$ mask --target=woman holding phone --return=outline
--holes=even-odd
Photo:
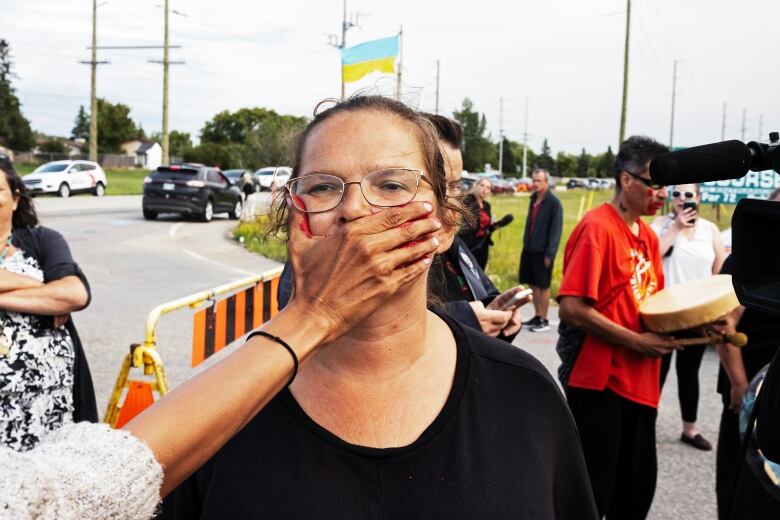
[[[725,257],[725,250],[718,227],[712,222],[700,217],[697,212],[700,202],[700,188],[698,184],[683,184],[675,186],[670,190],[672,213],[658,218],[650,225],[658,235],[659,239],[666,285],[669,286],[720,273]],[[678,394],[682,418],[682,430],[681,441],[701,450],[708,451],[712,449],[712,444],[697,431],[696,424],[699,391],[698,372],[706,346],[693,346],[677,352],[675,364],[678,378]],[[662,358],[661,381],[662,386],[669,369],[672,353]]]
[[[311,356],[289,388],[283,390],[200,470],[179,487],[164,503],[162,518],[400,518],[595,518],[595,509],[574,423],[557,386],[543,366],[525,352],[429,310],[427,279],[421,276],[391,295],[363,320],[350,322],[347,332]],[[423,115],[396,101],[378,96],[359,96],[342,101],[316,115],[295,143],[292,174],[276,215],[278,226],[287,231],[303,225],[313,237],[340,233],[342,228],[413,202],[428,202],[441,226],[424,241],[437,247],[455,231],[462,207],[447,194],[444,166],[435,130]],[[324,287],[349,287],[354,283],[351,273],[329,268],[334,258],[322,255],[318,274],[295,271],[291,306],[301,293],[308,296]],[[301,235],[291,234],[287,245],[291,252],[297,250]]]

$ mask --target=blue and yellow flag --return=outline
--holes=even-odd
[[[375,71],[390,73],[394,72],[395,60],[399,53],[399,35],[367,42],[349,48],[341,49],[343,79],[345,83],[359,80],[368,73]]]

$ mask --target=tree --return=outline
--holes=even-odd
[[[596,156],[596,164],[593,166],[597,177],[608,178],[612,177],[615,171],[615,155],[612,151],[612,147],[608,145],[607,151],[600,155]]]
[[[519,172],[515,156],[510,142],[505,136],[503,139],[503,147],[502,168],[507,176],[517,177]]]
[[[174,130],[169,133],[169,148],[170,154],[179,157],[183,157],[187,150],[191,149],[193,146],[191,138],[189,133]]]
[[[207,143],[237,145],[230,154],[230,167],[255,168],[272,165],[287,164],[291,162],[289,143],[294,135],[303,129],[306,122],[305,118],[289,115],[281,115],[272,110],[261,108],[242,108],[235,112],[224,111],[217,114],[205,124],[201,132],[201,146]],[[194,152],[195,156],[201,152]]]
[[[514,141],[510,141],[510,145],[512,149],[513,154],[516,158],[516,169],[522,175],[528,176],[533,168],[533,166],[536,162],[537,155],[529,146],[526,153],[526,158],[528,173],[522,172],[522,164],[524,144]]]
[[[83,105],[79,107],[79,111],[76,117],[74,126],[71,132],[71,139],[81,138],[87,140],[89,139],[90,125],[90,119]]]
[[[66,148],[64,144],[61,139],[55,138],[50,138],[38,146],[38,149],[43,153],[58,154],[62,154],[66,153]]]
[[[573,177],[576,173],[577,159],[574,155],[561,151],[556,155],[556,164],[557,174],[562,177]]]
[[[555,161],[551,155],[551,150],[549,146],[546,138],[545,138],[542,146],[540,154],[536,157],[535,166],[537,168],[543,168],[549,171],[551,175],[555,175],[557,172]]]
[[[473,103],[469,98],[464,98],[461,109],[453,112],[454,119],[458,121],[463,129],[464,135],[464,147],[463,151],[464,169],[473,172],[483,171],[486,163],[494,164],[497,157],[497,148],[486,133],[486,116],[475,111]]]
[[[577,161],[576,174],[577,177],[586,177],[590,176],[589,174],[590,158],[586,152],[584,147]]]
[[[101,98],[97,98],[99,127],[98,138],[98,149],[100,153],[121,153],[121,145],[126,142],[137,139],[143,136],[143,130],[138,128],[129,115],[131,108],[126,105],[119,103],[115,104]],[[89,127],[91,115],[87,115],[82,105],[75,119],[75,125],[72,131],[73,137],[81,137],[89,141]],[[75,135],[78,130],[79,135]]]
[[[20,103],[11,84],[11,79],[16,77],[13,71],[13,62],[9,45],[6,40],[0,38],[0,143],[17,150],[30,150],[34,145],[34,136],[29,121],[22,115]]]

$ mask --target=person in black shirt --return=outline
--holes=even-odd
[[[292,384],[275,398],[210,460],[164,501],[162,518],[540,518],[595,518],[595,508],[574,423],[559,390],[545,368],[526,353],[427,310],[427,282],[422,277],[388,297],[382,306],[309,358]],[[398,102],[375,96],[353,97],[317,114],[297,142],[292,178],[286,185],[288,196],[279,200],[282,229],[289,218],[284,212],[307,213],[307,231],[314,236],[338,234],[343,226],[413,200],[429,202],[441,221],[441,229],[425,240],[440,244],[439,236],[454,232],[459,207],[447,199],[443,164],[435,133],[425,117]],[[349,272],[330,272],[330,283],[317,280],[318,293],[350,283]],[[308,292],[308,280],[296,276],[293,299]],[[334,260],[322,257],[323,267]]]
[[[731,501],[735,501],[732,508],[740,513],[738,517],[756,520],[780,518],[780,502],[765,490],[743,460],[739,458],[742,441],[739,431],[739,415],[742,399],[749,383],[764,366],[770,363],[780,348],[780,323],[776,317],[750,308],[740,307],[728,316],[728,333],[735,329],[748,335],[748,344],[740,349],[729,344],[717,346],[721,362],[716,390],[722,395],[723,406],[719,431],[716,456],[716,490],[719,518],[727,520]],[[728,256],[721,270],[721,274],[733,274],[735,265],[733,256]],[[734,476],[739,473],[739,481],[735,487]]]

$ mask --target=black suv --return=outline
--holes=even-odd
[[[211,221],[215,213],[227,213],[231,219],[239,219],[242,211],[242,198],[240,189],[232,183],[228,179],[218,168],[208,167],[198,164],[183,164],[179,165],[161,166],[145,179],[142,202],[144,219],[155,220],[159,213],[178,213],[196,216],[203,222]]]

